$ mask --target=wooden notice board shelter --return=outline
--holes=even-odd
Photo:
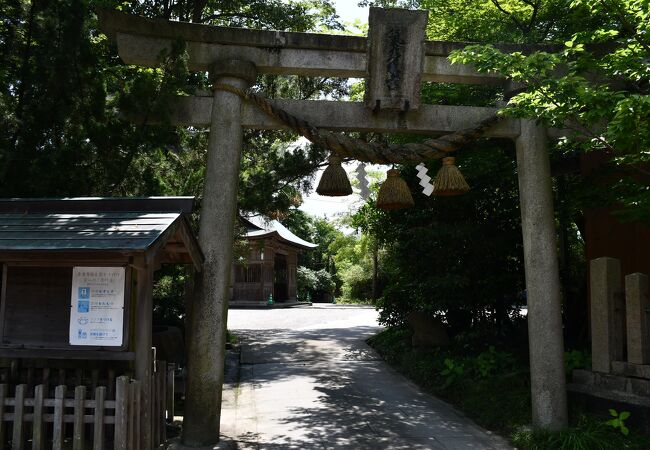
[[[0,316],[0,380],[5,387],[0,389],[0,396],[12,396],[25,390],[28,398],[35,387],[41,386],[41,395],[51,396],[50,387],[59,386],[88,388],[87,406],[97,406],[93,397],[98,385],[106,388],[108,401],[118,400],[120,388],[116,381],[122,375],[137,383],[137,394],[131,386],[128,415],[113,404],[113,419],[106,419],[105,424],[114,424],[114,433],[85,432],[118,448],[152,448],[163,440],[166,402],[160,398],[170,394],[165,388],[167,364],[156,362],[152,345],[152,296],[154,272],[164,264],[185,264],[200,270],[203,257],[187,218],[194,208],[193,197],[119,199],[93,198],[55,199],[22,199],[0,200],[0,261],[2,265]],[[42,433],[32,416],[34,433]],[[127,418],[120,425],[119,414]],[[0,425],[0,439],[5,434]],[[65,439],[65,420],[62,427]]]

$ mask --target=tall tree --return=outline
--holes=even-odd
[[[571,3],[568,15],[580,15],[595,18],[563,39],[561,47],[555,51],[537,52],[527,55],[520,53],[505,54],[491,46],[471,46],[451,56],[453,62],[474,64],[481,71],[499,72],[527,88],[510,100],[502,114],[517,117],[534,118],[554,127],[568,130],[563,146],[568,151],[589,151],[598,150],[606,153],[615,166],[595,183],[588,186],[593,190],[598,186],[598,203],[622,204],[628,207],[622,214],[650,224],[650,173],[647,169],[650,158],[650,3],[642,0],[576,0]]]
[[[286,2],[275,0],[244,2],[201,0],[175,1],[171,0],[120,2],[113,0],[88,0],[34,1],[9,0],[0,4],[0,104],[0,196],[147,195],[159,194],[201,195],[207,130],[170,126],[163,120],[174,95],[209,87],[206,74],[187,73],[182,44],[163,57],[159,69],[145,69],[125,65],[117,58],[115,49],[97,29],[96,8],[116,8],[150,17],[177,19],[209,24],[300,31],[340,28],[333,6],[328,0],[310,0]],[[325,157],[322,151],[309,146],[297,147],[290,145],[293,135],[277,132],[247,132],[239,201],[243,209],[279,214],[300,201],[300,192],[310,186],[310,175]],[[263,76],[256,87],[270,96],[313,98],[327,94],[335,98],[346,93],[344,80],[332,79]],[[134,124],[128,118],[137,115],[141,120]]]

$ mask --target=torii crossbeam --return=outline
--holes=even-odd
[[[426,12],[370,8],[369,38],[226,28],[137,17],[113,11],[100,13],[101,28],[117,45],[120,57],[128,64],[157,67],[161,51],[171,49],[173,41],[180,39],[186,41],[189,70],[208,71],[214,83],[244,90],[254,82],[257,74],[353,77],[366,78],[367,89],[364,103],[276,100],[275,105],[321,128],[338,131],[408,132],[434,134],[451,132],[470,127],[494,114],[494,108],[419,105],[420,81],[426,81],[508,86],[509,81],[497,74],[482,74],[465,65],[452,65],[447,58],[452,50],[465,47],[465,43],[424,41],[424,33],[427,17]],[[188,447],[209,446],[218,442],[229,285],[243,128],[270,129],[284,128],[283,124],[265,115],[233,92],[217,89],[209,96],[179,97],[171,117],[173,124],[211,127],[199,238],[205,257],[204,266],[197,279],[190,313],[187,386],[182,445]],[[534,426],[555,429],[567,426],[567,415],[561,313],[561,300],[548,150],[548,130],[530,120],[505,119],[487,131],[484,136],[510,138],[516,142],[525,262]],[[142,434],[142,449],[151,449],[150,430],[145,428]],[[532,51],[539,48],[502,44],[502,50]],[[143,414],[150,416],[149,405],[143,405]],[[551,130],[551,138],[559,132]]]

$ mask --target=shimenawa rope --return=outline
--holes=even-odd
[[[410,143],[402,145],[367,142],[338,133],[318,129],[306,121],[297,117],[274,105],[266,98],[258,94],[246,91],[227,84],[218,83],[213,85],[213,90],[221,90],[231,92],[253,103],[269,116],[276,119],[313,143],[328,149],[339,156],[377,164],[389,164],[411,162],[415,163],[441,158],[480,137],[490,127],[499,121],[500,117],[494,115],[482,121],[475,127],[459,131],[436,138],[428,139],[418,143]]]

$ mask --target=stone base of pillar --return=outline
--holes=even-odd
[[[183,444],[179,438],[174,438],[169,441],[167,445],[167,450],[236,450],[238,447],[236,441],[222,439],[217,443],[213,445],[196,447],[192,446],[187,446]]]

